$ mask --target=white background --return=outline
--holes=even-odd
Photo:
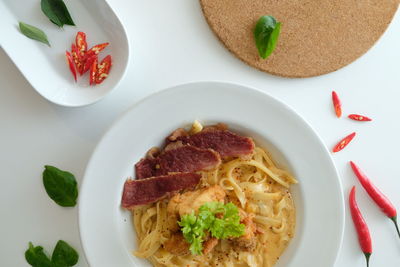
[[[400,210],[400,118],[400,14],[396,16],[384,35],[368,53],[352,64],[336,72],[318,77],[303,79],[290,79],[275,77],[253,69],[232,56],[215,37],[204,20],[198,1],[176,0],[141,1],[137,0],[125,1],[109,0],[112,6],[120,17],[127,30],[131,44],[130,66],[124,80],[114,92],[99,103],[83,108],[64,108],[48,102],[39,96],[19,72],[4,52],[0,50],[0,221],[0,266],[27,266],[23,255],[29,241],[42,245],[50,252],[58,239],[64,239],[79,250],[81,257],[78,266],[87,266],[80,243],[77,219],[77,208],[61,208],[49,199],[42,185],[41,174],[45,163],[73,172],[80,183],[91,153],[102,134],[118,116],[134,103],[153,92],[176,84],[201,80],[220,80],[242,83],[258,88],[287,103],[308,121],[330,148],[341,138],[355,130],[358,134],[353,142],[343,151],[332,156],[341,175],[346,202],[346,222],[343,244],[335,267],[356,266],[365,266],[364,257],[359,248],[354,229],[347,207],[347,199],[350,186],[357,184],[357,200],[371,231],[374,250],[371,260],[371,266],[400,266],[400,241],[390,220],[385,217],[368,197],[356,180],[349,167],[348,160],[356,161]],[[355,112],[371,116],[375,121],[368,123],[357,123],[346,118],[336,119],[331,104],[331,90],[336,90],[342,99],[344,115]]]

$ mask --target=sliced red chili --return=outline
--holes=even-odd
[[[85,58],[82,56],[81,55],[76,45],[74,44],[72,44],[71,47],[71,52],[73,60],[75,64],[76,68],[81,76],[84,72],[84,64]]]
[[[332,99],[335,112],[337,117],[340,118],[342,114],[341,103],[341,102],[336,92],[334,91],[332,91]]]
[[[93,55],[98,55],[100,51],[101,51],[106,48],[109,44],[108,42],[106,43],[104,43],[96,45],[88,50],[87,50],[86,54],[88,58],[89,57]]]
[[[96,83],[97,66],[99,64],[97,64],[98,62],[97,57],[96,57],[93,62],[90,68],[89,77],[89,81],[90,85],[92,85]]]
[[[103,82],[108,76],[110,69],[112,65],[112,60],[110,55],[107,55],[101,62],[97,67],[96,80],[95,79],[96,84],[99,84]]]
[[[81,57],[84,57],[87,50],[86,34],[83,32],[78,32],[76,36],[76,41],[75,39],[76,46],[79,52]]]
[[[70,70],[74,77],[74,80],[77,81],[77,76],[73,61],[71,54],[69,51],[66,51],[66,55],[67,65],[68,65]]]
[[[372,119],[368,117],[362,115],[356,114],[351,114],[347,116],[349,117],[347,118],[353,119],[351,120],[362,121],[372,121]]]
[[[338,143],[337,143],[333,149],[333,152],[338,152],[340,151],[348,145],[352,140],[355,137],[356,133],[354,132],[344,138]]]
[[[83,73],[85,73],[90,70],[91,67],[95,59],[97,59],[97,55],[93,55],[85,59],[85,61],[83,65]]]

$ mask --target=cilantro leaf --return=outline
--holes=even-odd
[[[193,213],[184,215],[178,223],[181,228],[182,233],[185,239],[190,245],[190,250],[192,254],[202,254],[203,245],[202,244],[207,233],[211,233],[211,236],[221,239],[225,239],[233,237],[238,237],[244,234],[245,226],[240,223],[240,218],[238,208],[232,203],[224,204],[220,202],[209,202],[202,205],[200,208],[197,216]],[[221,216],[216,217],[216,213]]]
[[[200,237],[195,237],[192,242],[190,248],[191,253],[195,255],[198,255],[202,253],[202,245],[203,239]]]

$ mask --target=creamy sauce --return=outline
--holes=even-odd
[[[249,266],[272,267],[284,252],[294,235],[296,219],[294,203],[288,187],[282,186],[298,183],[290,174],[276,166],[264,150],[257,148],[254,157],[248,160],[234,159],[224,161],[218,170],[202,172],[202,179],[197,189],[207,188],[218,184],[226,194],[226,201],[233,203],[248,214],[254,216],[253,221],[257,225],[255,250],[248,251],[241,249],[231,240],[220,240],[210,253],[202,255],[194,255],[176,256],[166,251],[163,245],[171,236],[167,223],[168,219],[167,208],[169,200],[165,200],[136,209],[134,218],[136,231],[143,248],[135,252],[136,256],[147,258],[155,266],[229,266],[234,267]],[[269,168],[267,170],[261,171],[262,168]],[[268,170],[272,173],[267,175]],[[271,177],[275,175],[275,180]]]

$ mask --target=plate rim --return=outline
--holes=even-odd
[[[190,86],[194,84],[212,84],[225,85],[245,88],[250,92],[261,94],[268,98],[276,102],[295,116],[315,135],[317,141],[328,157],[332,170],[335,174],[337,184],[339,188],[339,195],[340,203],[338,203],[339,213],[342,215],[338,224],[340,228],[340,233],[335,251],[333,264],[336,263],[340,252],[342,248],[345,226],[345,204],[343,187],[338,170],[333,159],[332,155],[320,135],[314,129],[308,121],[286,103],[268,93],[249,85],[230,81],[220,80],[199,80],[195,81],[179,83],[160,89],[146,96],[135,103],[117,117],[104,132],[93,150],[86,166],[84,174],[79,190],[83,192],[86,187],[88,171],[93,164],[96,153],[97,154],[100,147],[111,132],[111,130],[131,112],[137,107],[148,101],[152,98],[186,86]],[[79,236],[85,258],[89,265],[89,266],[93,266],[87,256],[87,248],[89,245],[84,240],[82,230],[83,219],[82,218],[82,199],[80,194],[78,198],[78,224]]]

